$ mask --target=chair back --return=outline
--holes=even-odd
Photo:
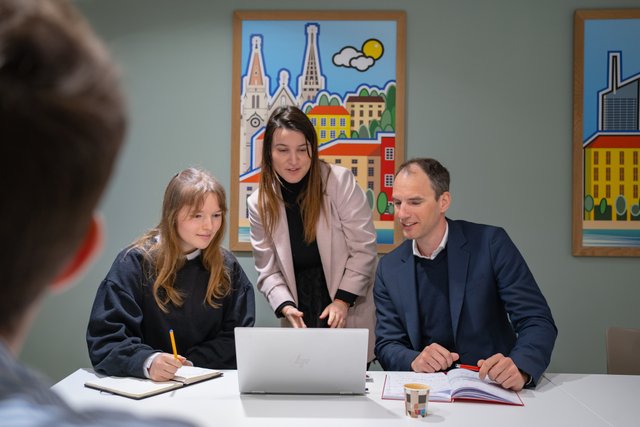
[[[640,375],[640,329],[612,327],[609,327],[606,332],[607,374]]]

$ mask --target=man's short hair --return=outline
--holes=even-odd
[[[435,193],[436,201],[445,192],[449,192],[450,180],[450,176],[448,170],[438,161],[432,158],[413,158],[403,163],[398,169],[396,176],[401,172],[405,170],[408,170],[411,165],[417,165],[429,178]]]
[[[125,134],[126,115],[117,72],[106,50],[79,14],[64,0],[0,0],[0,165],[2,210],[0,215],[0,241],[5,246],[0,261],[0,335],[14,331],[24,312],[63,268],[78,247],[87,231],[96,205],[106,185]]]

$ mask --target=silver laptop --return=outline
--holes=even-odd
[[[368,329],[283,328],[235,327],[235,336],[239,389],[241,393],[325,394],[364,394],[365,390],[368,338]]]

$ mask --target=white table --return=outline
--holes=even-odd
[[[610,425],[617,426],[640,426],[640,421],[636,412],[640,403],[640,375],[597,375],[575,374],[553,374],[549,373],[544,376],[554,385],[558,387],[577,401],[584,405],[587,410]]]
[[[90,369],[80,369],[51,387],[75,408],[103,407],[130,411],[142,415],[168,415],[187,419],[201,426],[278,426],[313,427],[318,426],[381,427],[445,423],[452,426],[540,426],[573,425],[586,426],[621,425],[630,423],[633,404],[613,398],[620,383],[626,384],[627,376],[605,382],[592,375],[574,376],[563,374],[548,374],[553,381],[543,378],[536,390],[525,390],[520,393],[525,407],[475,403],[429,403],[428,417],[420,419],[413,419],[404,415],[404,401],[380,399],[385,372],[375,371],[369,373],[374,382],[368,382],[368,393],[363,396],[241,395],[238,391],[236,371],[224,371],[224,376],[141,400],[134,400],[86,388],[83,382],[96,377]],[[589,403],[583,403],[579,392],[583,382],[592,389],[601,385],[608,387],[598,394],[612,394],[608,401],[595,400],[609,407],[601,412],[594,411]],[[640,386],[640,376],[629,379],[629,391],[637,391]],[[589,402],[591,395],[585,393],[585,402]]]

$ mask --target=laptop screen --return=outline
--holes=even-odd
[[[236,327],[235,332],[235,340],[240,393],[328,394],[364,394],[367,361],[368,329],[288,328]]]

